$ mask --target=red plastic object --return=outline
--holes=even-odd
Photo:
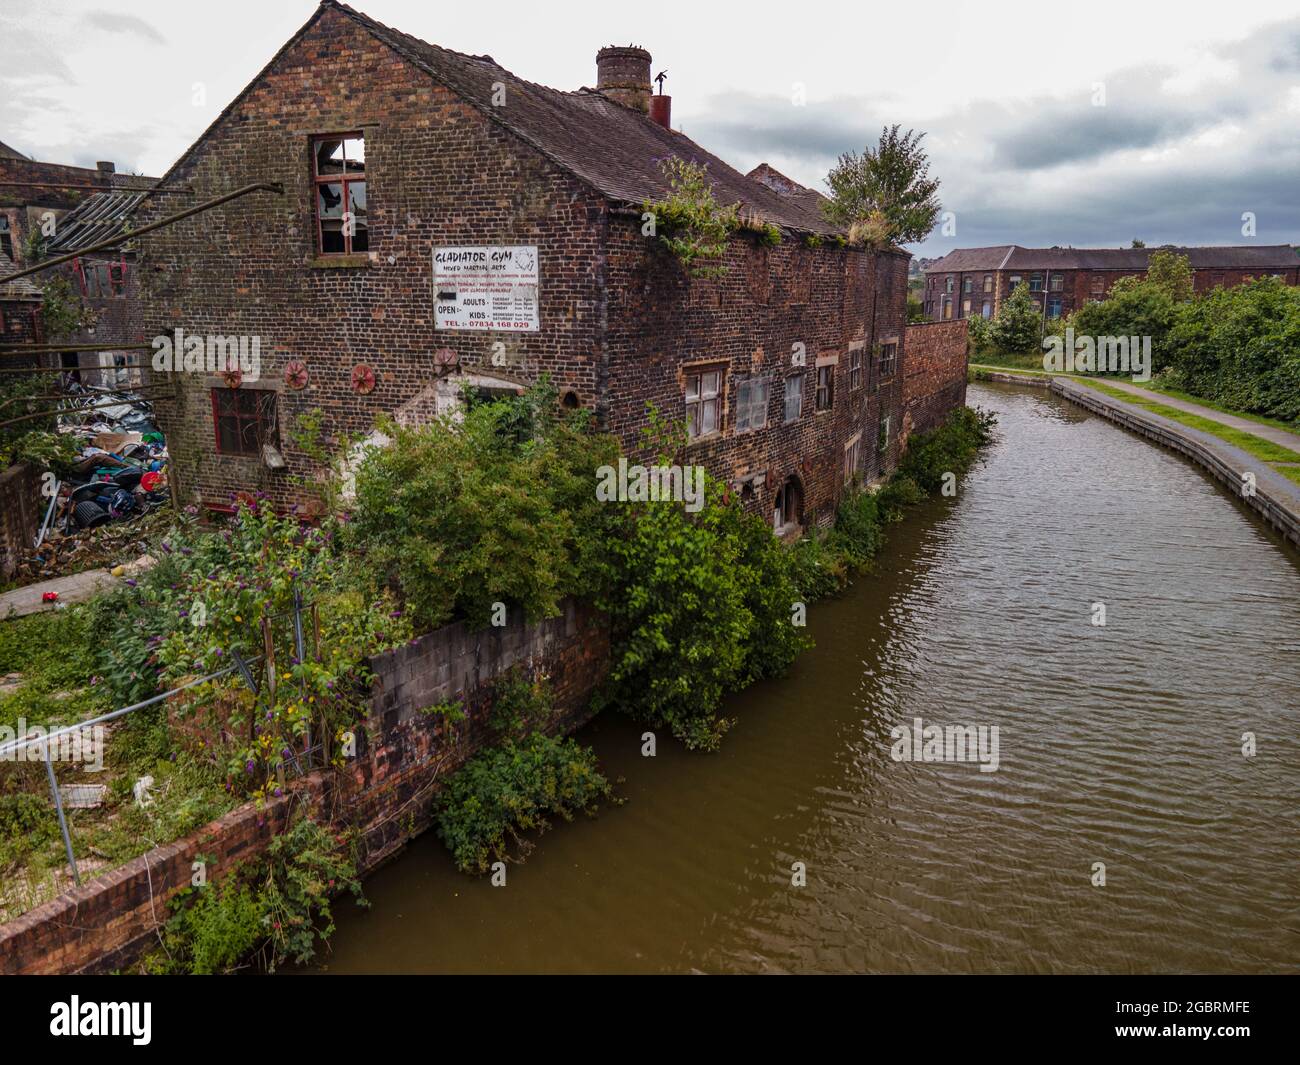
[[[58,600],[59,596],[58,592],[49,591],[42,593],[42,602],[54,602]]]
[[[140,482],[140,486],[147,492],[155,491],[162,479],[162,474],[155,471],[151,471],[142,475]]]

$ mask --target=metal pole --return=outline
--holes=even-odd
[[[66,851],[67,859],[77,886],[81,886],[79,872],[75,859],[59,790],[53,769],[48,740],[48,736],[43,746],[48,778]]]
[[[42,271],[96,251],[119,247],[127,241],[189,217],[255,191],[268,191],[283,195],[283,184],[271,182],[261,182],[251,184],[135,230],[118,234],[105,240],[52,259],[44,260],[39,263],[0,278],[0,285],[31,274]]]
[[[303,663],[305,659],[305,644],[302,619],[302,611],[303,607],[301,590],[295,583],[294,590],[294,604],[293,619],[296,657],[299,664]],[[312,769],[312,735],[310,714],[308,714],[308,722],[305,735],[306,745],[306,758],[308,769]]]

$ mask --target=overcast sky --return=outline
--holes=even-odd
[[[522,78],[567,89],[595,84],[594,52],[603,44],[635,42],[649,48],[673,98],[674,125],[743,171],[763,160],[816,189],[840,152],[875,142],[883,123],[924,130],[944,209],[955,214],[956,235],[935,234],[913,250],[922,255],[987,244],[1126,246],[1136,236],[1151,244],[1300,243],[1300,0],[1020,2],[950,3],[708,2],[603,3],[536,0],[451,4],[414,0],[356,0],[353,6],[398,29],[446,47],[492,57]],[[203,5],[176,0],[0,0],[0,140],[37,159],[86,165],[112,158],[120,169],[160,176],[311,14],[315,4],[297,0],[233,0]],[[1242,213],[1255,214],[1257,234],[1242,236]]]

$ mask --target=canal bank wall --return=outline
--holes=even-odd
[[[1112,398],[1096,390],[1067,379],[1054,376],[1048,386],[1050,391],[1110,421],[1189,458],[1208,472],[1244,504],[1252,509],[1293,547],[1300,551],[1300,487],[1287,480],[1258,458],[1213,436]],[[1254,474],[1254,491],[1244,491],[1246,473]]]
[[[374,678],[367,716],[357,730],[357,754],[344,771],[320,770],[299,779],[281,797],[262,804],[246,803],[181,840],[156,848],[0,926],[0,975],[105,972],[125,967],[158,942],[158,931],[171,915],[170,900],[193,883],[198,861],[208,881],[218,881],[240,863],[259,856],[302,807],[317,820],[357,832],[357,872],[367,874],[399,853],[409,841],[432,826],[433,800],[443,780],[494,737],[489,724],[493,680],[517,667],[549,681],[556,711],[543,731],[568,735],[590,720],[590,696],[607,674],[609,658],[608,618],[588,605],[573,599],[564,601],[560,615],[534,624],[518,622],[474,633],[462,623],[451,624],[370,660]],[[460,724],[429,708],[458,702],[466,715]]]

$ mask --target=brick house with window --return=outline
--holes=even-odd
[[[955,250],[926,266],[922,301],[927,321],[945,321],[978,316],[993,317],[1012,290],[1023,281],[1044,314],[1050,318],[1067,316],[1090,302],[1103,300],[1116,280],[1128,276],[1145,276],[1150,255],[1156,251],[1170,251],[1189,257],[1195,292],[1201,293],[1216,287],[1231,287],[1262,276],[1277,276],[1290,285],[1300,285],[1300,254],[1293,246],[1177,247],[1122,249],[1024,248],[1014,245]]]
[[[365,434],[381,411],[415,422],[454,408],[462,385],[511,392],[547,374],[567,407],[587,407],[640,458],[648,405],[690,426],[685,462],[702,464],[734,485],[747,505],[785,531],[830,518],[847,479],[873,479],[896,463],[902,420],[908,254],[840,246],[813,193],[767,168],[744,176],[669,126],[669,97],[652,95],[649,53],[636,46],[604,48],[597,56],[597,87],[563,92],[520,80],[487,57],[457,54],[389,28],[333,0],[327,0],[161,180],[193,188],[192,198],[146,196],[138,224],[254,182],[279,182],[284,195],[257,192],[137,239],[146,335],[222,336],[259,344],[261,367],[257,381],[211,370],[171,374],[178,395],[156,403],[184,498],[217,508],[236,491],[261,488],[282,508],[308,501],[297,479],[319,472],[294,441],[297,418],[318,407],[330,434]],[[723,277],[693,280],[655,237],[644,234],[644,206],[669,192],[659,162],[674,156],[706,164],[716,197],[752,221],[779,226],[783,239],[771,247],[743,228],[728,244]]]

